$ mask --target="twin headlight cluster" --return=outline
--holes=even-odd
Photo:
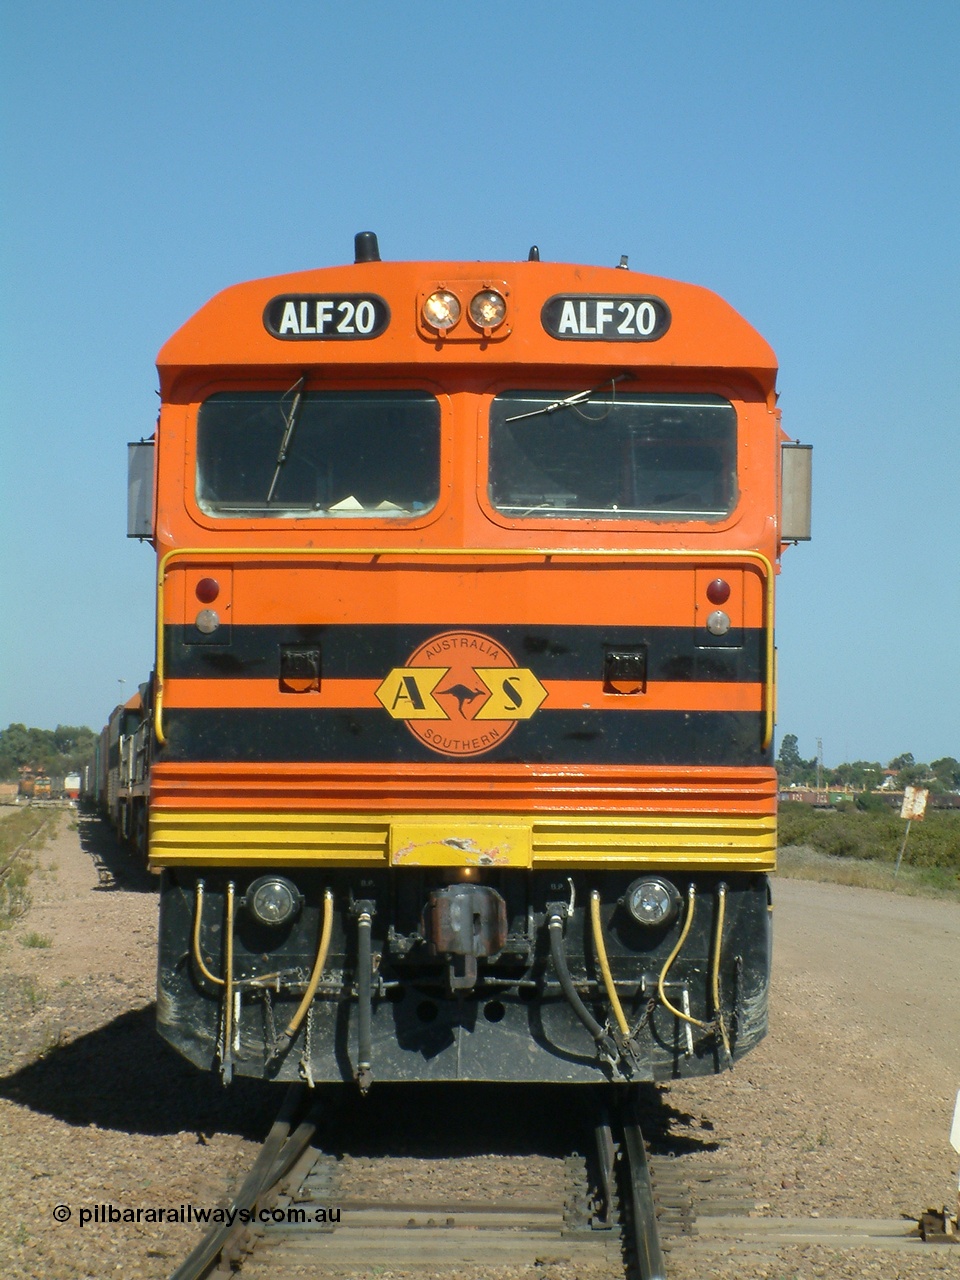
[[[243,906],[258,923],[270,927],[279,927],[292,922],[300,913],[303,903],[303,896],[293,883],[284,877],[268,873],[254,881],[249,887],[243,899]],[[636,922],[647,927],[658,927],[672,922],[681,907],[681,897],[675,886],[659,877],[644,877],[631,883],[621,901]]]
[[[422,308],[423,323],[440,334],[445,334],[455,328],[462,316],[462,304],[456,294],[446,289],[437,289],[424,300]],[[468,304],[467,313],[471,324],[487,336],[502,325],[506,316],[506,301],[503,295],[495,289],[487,288],[475,293]]]

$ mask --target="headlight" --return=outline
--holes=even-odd
[[[302,895],[291,882],[281,877],[271,875],[260,878],[250,885],[244,899],[244,905],[253,917],[261,924],[269,926],[280,926],[288,923],[298,915],[302,905]]]
[[[445,290],[438,290],[433,293],[425,300],[422,310],[423,320],[430,326],[439,331],[445,331],[451,329],[458,323],[461,313],[461,306],[457,296]]]
[[[199,611],[194,622],[197,628],[202,634],[211,634],[219,628],[220,624],[220,620],[217,611],[210,609],[204,609]]]
[[[653,877],[635,881],[629,886],[623,901],[631,916],[639,923],[643,925],[656,927],[672,921],[676,915],[680,904],[680,895],[673,886],[658,878]]]
[[[730,630],[731,622],[729,617],[723,610],[716,610],[707,617],[706,626],[709,632],[715,636],[723,636]]]
[[[506,311],[506,302],[502,295],[494,289],[480,291],[472,299],[469,306],[470,319],[477,328],[488,331],[496,328],[503,323]]]

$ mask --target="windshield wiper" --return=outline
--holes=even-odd
[[[600,385],[572,395],[531,411],[509,417],[503,420],[505,424],[541,415],[553,413],[561,409],[566,408],[589,401],[596,394],[608,386],[614,387],[616,383],[625,379],[630,375],[626,372],[622,372]]]
[[[266,498],[267,505],[271,502],[280,476],[281,470],[286,460],[295,430],[299,420],[300,409],[303,401],[303,390],[306,378],[306,373],[281,397],[281,402],[293,391],[294,397],[289,413],[284,417],[285,430],[277,457],[274,474]]]

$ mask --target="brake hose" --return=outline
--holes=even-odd
[[[687,909],[679,938],[674,948],[664,965],[658,980],[658,996],[663,1004],[675,1017],[704,1030],[712,1030],[712,1024],[697,1019],[674,1007],[667,997],[664,989],[668,973],[686,941],[693,920],[695,905],[695,887],[692,882],[688,888]]]
[[[620,1031],[626,1037],[630,1037],[630,1028],[622,1007],[612,976],[602,931],[600,912],[600,893],[594,889],[591,893],[591,919],[595,949],[608,998]]]
[[[716,1024],[728,1058],[730,1057],[730,1045],[723,1018],[719,987],[720,965],[724,920],[725,916],[726,886],[722,881],[717,887],[718,906],[711,971],[711,993]]]
[[[550,913],[548,924],[551,956],[564,995],[579,1019],[600,1046],[608,1037],[604,1029],[591,1014],[582,1001],[571,979],[563,951],[563,918],[559,911],[555,910]]]
[[[289,1042],[293,1040],[313,1000],[326,960],[332,930],[333,914],[333,895],[331,890],[327,889],[324,894],[324,910],[319,943],[312,972],[306,989],[296,1011],[279,1038],[273,1052],[277,1053],[277,1046],[282,1047],[284,1038]]]
[[[198,968],[205,979],[216,986],[224,986],[224,979],[218,977],[210,971],[203,958],[200,946],[200,935],[205,885],[204,879],[198,879],[195,886],[195,908],[192,941],[193,956]]]
[[[231,881],[227,884],[224,950],[224,1030],[223,1053],[221,1060],[224,1076],[224,1083],[229,1084],[232,1078],[233,997],[233,933],[235,898],[235,883]]]

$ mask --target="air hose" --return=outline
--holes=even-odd
[[[702,1021],[676,1008],[666,996],[665,986],[668,973],[683,947],[692,925],[695,908],[695,887],[693,883],[688,886],[687,908],[679,938],[662,969],[658,981],[658,994],[661,1002],[676,1018],[706,1031],[718,1033],[729,1058],[730,1052],[729,1041],[723,1018],[719,986],[720,968],[726,900],[726,884],[720,883],[717,889],[717,910],[711,957],[711,982],[710,995],[714,1016],[713,1022]]]
[[[210,971],[203,958],[200,945],[200,936],[204,897],[205,883],[203,879],[197,879],[195,887],[195,899],[194,922],[192,938],[192,951],[194,960],[199,970],[205,979],[216,986],[224,986],[224,979],[218,977]]]
[[[232,1076],[233,1002],[234,998],[233,975],[234,912],[235,908],[235,883],[231,881],[227,884],[224,932],[224,985],[223,1002],[224,1009],[223,1024],[223,1049],[221,1063],[224,1084],[230,1084]]]
[[[564,995],[576,1015],[595,1041],[601,1056],[605,1061],[615,1062],[618,1056],[616,1047],[606,1030],[597,1021],[585,1006],[571,979],[563,947],[563,920],[564,906],[553,906],[549,908],[548,925],[551,957]]]
[[[697,1019],[674,1007],[665,994],[665,985],[668,973],[687,939],[693,920],[695,908],[695,887],[692,882],[688,888],[687,907],[682,928],[677,943],[665,963],[658,979],[658,995],[663,1005],[677,1018],[707,1031],[712,1030],[712,1024]]]
[[[358,918],[357,986],[358,998],[358,1054],[356,1078],[362,1093],[366,1093],[372,1081],[371,1061],[372,1053],[372,951],[371,947],[372,909],[361,909]]]
[[[606,992],[618,1026],[623,1036],[629,1038],[630,1028],[613,981],[602,930],[600,914],[600,893],[594,889],[591,893],[591,920],[594,943]]]
[[[328,889],[324,892],[323,909],[323,917],[319,942],[312,972],[307,986],[296,1011],[287,1026],[278,1038],[273,1051],[274,1057],[293,1040],[314,998],[328,953],[333,921],[333,893]]]

